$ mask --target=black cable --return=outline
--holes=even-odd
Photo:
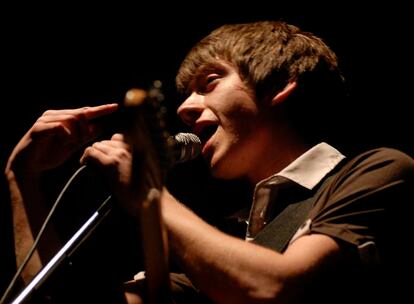
[[[7,288],[0,301],[0,304],[4,304],[7,298],[15,286],[17,280],[35,251],[42,236],[46,228],[49,223],[51,218],[60,202],[64,194],[73,181],[86,167],[86,165],[83,165],[72,175],[63,188],[49,212],[38,233],[30,250],[22,263],[19,267],[10,283]]]

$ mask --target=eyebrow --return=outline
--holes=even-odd
[[[209,73],[220,71],[224,71],[225,69],[224,65],[218,62],[214,62],[212,63],[208,63],[201,66],[197,69],[194,75],[194,78],[196,78],[206,74]]]
[[[190,81],[186,91],[187,94],[191,93],[189,91],[193,86],[200,78],[205,76],[206,74],[213,73],[224,73],[226,70],[225,66],[221,63],[216,61],[217,62],[210,62],[203,65],[198,68],[195,72],[193,76],[191,81]]]

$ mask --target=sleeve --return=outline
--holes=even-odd
[[[381,148],[363,153],[346,163],[328,184],[319,191],[314,207],[311,211],[310,216],[311,224],[309,229],[311,233],[322,233],[357,246],[362,259],[377,259],[383,255],[381,248],[389,236],[399,233],[398,222],[402,215],[407,214],[414,201],[414,186],[413,182],[414,170],[414,160],[409,156],[398,150],[387,148]]]

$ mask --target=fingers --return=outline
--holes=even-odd
[[[84,153],[81,158],[80,162],[84,164],[88,162],[98,163],[104,166],[111,166],[115,167],[120,166],[125,164],[129,165],[132,159],[131,152],[129,145],[123,142],[121,134],[116,134],[116,136],[114,135],[111,140],[107,140],[95,143],[91,146],[85,149]]]
[[[91,119],[111,113],[117,110],[118,106],[117,104],[107,104],[93,107],[87,107],[75,109],[53,110],[49,110],[43,113],[43,114],[36,122],[32,129],[32,137],[35,138],[44,134],[51,134],[54,132],[60,133],[66,136],[61,139],[65,141],[74,144],[76,143],[80,146],[91,140],[95,139],[100,134],[100,128]]]
[[[90,107],[88,106],[80,108],[73,109],[51,110],[46,111],[42,116],[46,119],[52,119],[59,115],[73,115],[75,116],[80,115],[84,115],[85,119],[89,120],[115,112],[118,108],[118,104],[114,103],[110,104],[106,104],[97,106]]]
[[[90,164],[96,167],[96,168],[108,181],[110,187],[117,193],[123,193],[122,189],[130,184],[132,168],[132,154],[128,145],[122,141],[116,140],[104,140],[106,141],[97,142],[86,149],[80,160],[81,164]]]
[[[124,137],[123,134],[117,133],[115,134],[111,137],[111,140],[118,141],[124,141]]]
[[[106,115],[107,115],[114,112],[118,109],[118,104],[114,103],[112,104],[107,104],[93,107],[89,107],[81,108],[84,112],[86,119],[89,120]]]

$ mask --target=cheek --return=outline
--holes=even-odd
[[[237,135],[240,141],[241,140],[246,137],[254,136],[255,129],[259,126],[260,122],[258,119],[257,112],[253,109],[246,109],[245,107],[241,107],[236,109],[226,117],[227,121],[226,122],[228,131],[232,133]]]
[[[223,117],[227,122],[232,124],[237,125],[243,129],[254,123],[256,121],[259,114],[257,106],[246,94],[239,94],[230,99],[227,100],[226,105],[222,107],[222,113]]]

